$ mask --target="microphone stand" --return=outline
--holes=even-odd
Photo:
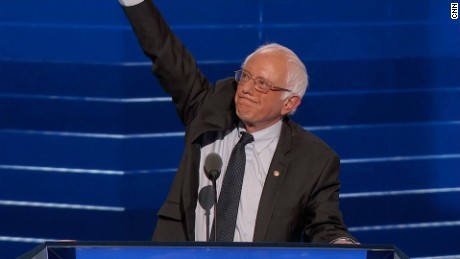
[[[210,210],[208,209],[207,208],[205,212],[206,220],[206,242],[209,242],[210,232],[209,228],[210,220]]]
[[[213,177],[212,180],[212,184],[214,192],[214,242],[217,242],[217,225],[218,227],[217,220],[217,204],[218,198],[217,200],[217,195],[216,178],[218,177]]]
[[[216,180],[220,175],[220,171],[222,167],[222,158],[216,153],[211,153],[206,156],[204,167],[206,176],[208,177],[208,179],[212,181],[212,186],[214,194],[214,233],[210,233],[214,235],[214,242],[218,241],[217,240],[217,205],[218,201],[217,194]]]
[[[204,215],[206,216],[206,241],[209,241],[210,233],[210,225],[209,227],[210,221],[210,210],[213,205],[214,205],[215,199],[211,196],[213,196],[215,191],[213,187],[211,185],[207,185],[200,190],[198,197],[199,203],[201,206],[205,211]]]

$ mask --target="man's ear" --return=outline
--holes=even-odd
[[[281,112],[283,116],[290,113],[291,111],[296,109],[300,104],[301,102],[301,98],[298,96],[292,96],[283,101],[284,102],[283,107]]]

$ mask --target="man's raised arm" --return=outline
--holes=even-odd
[[[211,87],[208,81],[200,71],[193,56],[186,48],[172,30],[157,8],[151,0],[119,0],[128,19],[135,33],[139,43],[144,53],[153,63],[153,71],[163,88],[172,98],[179,116],[184,124],[188,124],[194,117],[197,107],[193,106],[200,102],[198,100],[206,95],[206,91]]]

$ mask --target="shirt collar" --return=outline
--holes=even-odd
[[[254,143],[256,152],[259,153],[263,151],[266,147],[279,138],[282,126],[282,120],[279,120],[278,122],[273,125],[259,131],[251,133],[251,134],[254,138]],[[240,124],[238,128],[238,136],[241,137],[241,132],[246,132],[246,131],[243,126],[243,125]]]

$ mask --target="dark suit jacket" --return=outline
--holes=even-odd
[[[199,70],[193,57],[174,34],[150,0],[147,0],[138,5],[124,9],[144,52],[153,61],[153,71],[163,88],[171,95],[179,116],[186,127],[185,148],[182,159],[166,201],[158,213],[159,218],[153,239],[161,241],[179,241],[194,240],[195,210],[197,204],[199,163],[200,159],[201,137],[204,132],[216,132],[234,128],[238,121],[235,111],[234,100],[236,82],[230,78],[219,81],[214,85],[210,84]],[[351,237],[344,226],[339,208],[338,197],[340,184],[338,180],[339,170],[339,159],[335,152],[322,141],[286,117],[283,121],[282,129],[279,142],[272,161],[262,193],[257,215],[254,237],[254,242],[284,242],[288,241],[329,242],[339,237]],[[279,176],[275,176],[274,171],[280,172]]]

